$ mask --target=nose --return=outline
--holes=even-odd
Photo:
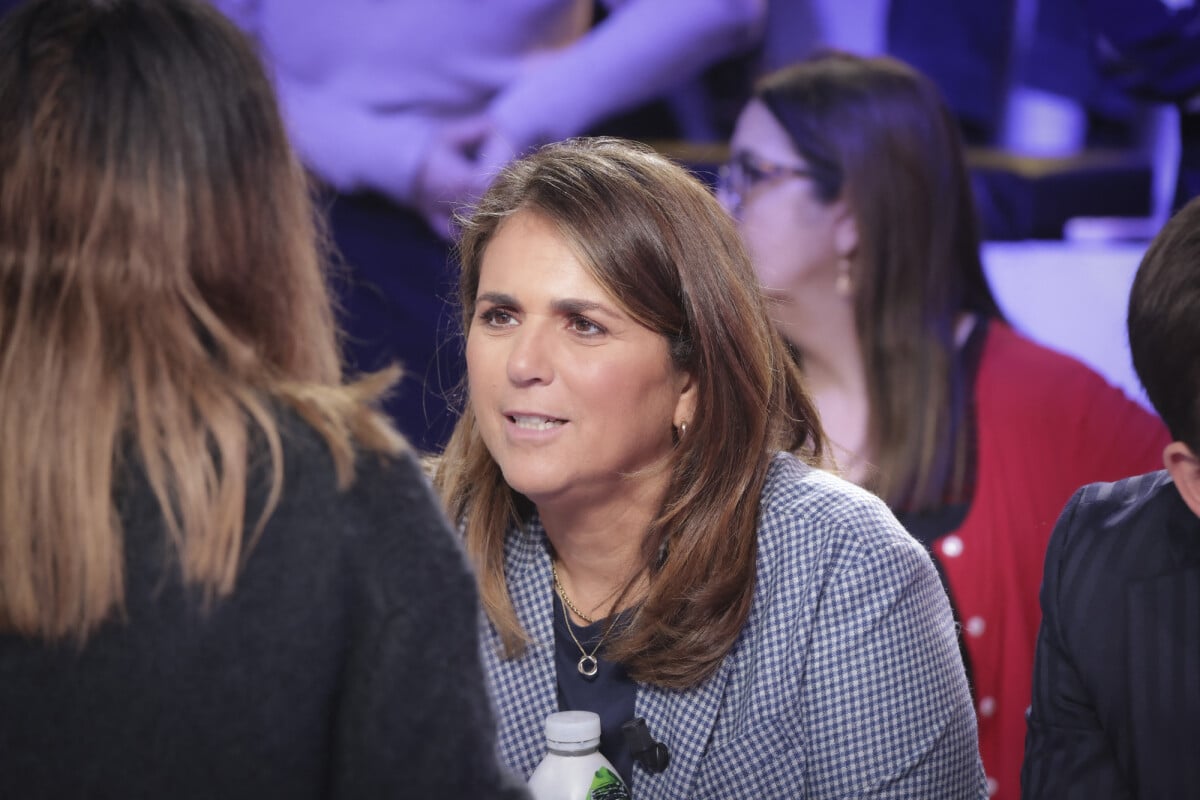
[[[507,376],[514,385],[546,384],[552,381],[554,376],[552,350],[549,332],[536,323],[530,322],[520,328],[512,337],[507,362]]]

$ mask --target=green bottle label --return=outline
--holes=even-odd
[[[630,794],[618,775],[602,765],[596,772],[593,778],[586,800],[630,800]]]

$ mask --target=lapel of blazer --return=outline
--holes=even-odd
[[[488,663],[496,705],[506,711],[499,721],[499,747],[505,762],[527,778],[545,753],[544,722],[546,716],[558,710],[557,683],[554,661],[553,605],[549,554],[543,529],[536,519],[523,530],[510,534],[506,557],[507,579],[518,617],[531,640],[522,658],[510,661],[490,655]],[[728,657],[711,677],[695,689],[676,691],[638,684],[635,705],[636,714],[645,718],[652,735],[667,746],[671,758],[665,771],[655,775],[635,767],[636,793],[642,800],[684,800],[694,795],[692,789],[716,720],[731,669]]]
[[[646,719],[648,727],[655,739],[666,745],[669,753],[669,763],[666,770],[655,775],[640,769],[635,770],[637,796],[649,800],[684,800],[695,795],[693,789],[702,760],[714,728],[731,670],[731,660],[726,658],[716,672],[700,686],[685,691],[669,690],[658,687],[639,685],[636,701],[636,713]]]
[[[637,714],[646,718],[651,735],[668,746],[670,757],[668,769],[656,776],[635,768],[636,792],[639,800],[684,800],[698,795],[696,783],[704,758],[715,733],[729,735],[740,714],[732,710],[743,702],[748,670],[753,670],[757,649],[765,645],[760,636],[760,616],[777,589],[779,552],[785,538],[777,534],[790,532],[791,518],[781,525],[767,499],[781,469],[794,468],[800,464],[787,456],[775,456],[769,469],[757,529],[756,567],[753,605],[737,643],[714,674],[700,686],[686,691],[673,691],[640,685],[637,697]],[[727,710],[725,720],[717,719],[723,708]]]
[[[1165,515],[1153,519],[1164,526],[1169,552],[1167,571],[1132,583],[1128,586],[1125,624],[1129,639],[1129,677],[1131,728],[1129,739],[1137,752],[1135,781],[1145,796],[1188,796],[1200,782],[1200,762],[1195,757],[1195,747],[1200,738],[1200,612],[1200,523],[1171,487]]]
[[[544,722],[548,715],[558,710],[554,659],[553,606],[551,593],[550,560],[540,523],[534,522],[524,529],[510,533],[506,547],[506,578],[518,617],[530,640],[521,658],[512,660],[489,656],[492,686],[497,707],[505,710],[499,721],[499,747],[506,763],[527,778],[545,753]]]

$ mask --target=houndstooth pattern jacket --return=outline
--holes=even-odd
[[[654,775],[635,765],[633,795],[636,800],[763,798],[987,798],[986,781],[978,755],[976,724],[948,602],[927,552],[905,532],[882,502],[861,489],[781,453],[772,461],[761,501],[755,594],[752,609],[740,638],[714,676],[686,692],[638,685],[635,707],[656,739],[667,744],[671,759],[666,771]],[[516,611],[533,642],[519,659],[504,660],[494,628],[482,620],[482,650],[499,719],[499,746],[504,762],[527,778],[544,754],[543,721],[557,709],[551,567],[544,531],[537,520],[510,533],[506,551],[507,578]]]

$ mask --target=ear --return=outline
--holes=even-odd
[[[691,372],[680,372],[677,386],[679,393],[673,417],[673,425],[677,429],[683,424],[691,424],[695,416],[698,398],[698,383]]]
[[[1200,459],[1184,442],[1176,441],[1167,445],[1163,453],[1164,464],[1183,500],[1196,515],[1200,518]]]
[[[838,256],[845,259],[852,260],[857,252],[859,241],[859,235],[856,216],[845,198],[841,198],[834,202],[837,209],[834,232],[834,245]]]

